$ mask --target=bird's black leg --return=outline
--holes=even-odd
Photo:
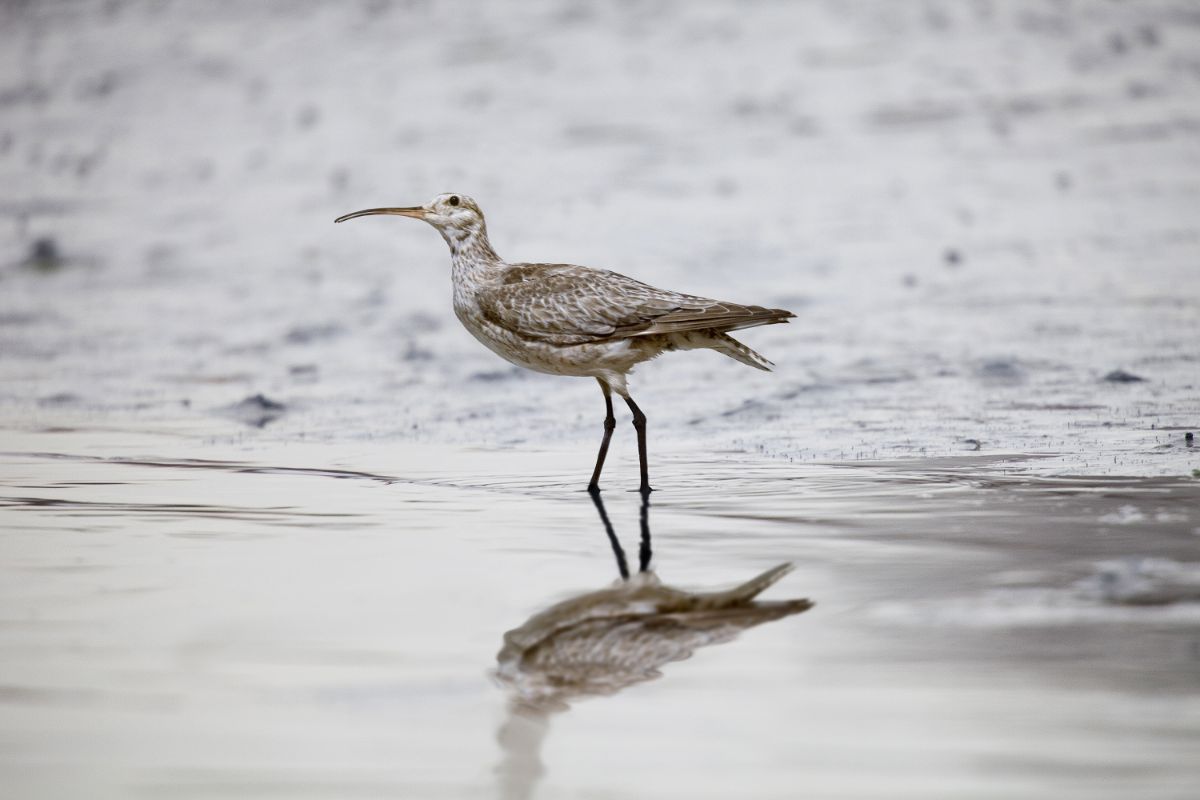
[[[640,468],[640,484],[639,491],[646,493],[653,491],[649,484],[648,475],[648,464],[646,434],[646,425],[647,419],[645,415],[636,404],[630,396],[623,397],[633,414],[633,424],[637,434]]]
[[[590,492],[599,492],[599,480],[607,454],[612,434],[616,424],[611,397],[611,389],[605,381],[597,379],[604,394],[606,409],[606,416],[604,422],[604,433],[591,480],[588,486]]]

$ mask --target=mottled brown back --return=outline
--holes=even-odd
[[[515,264],[506,269],[502,284],[480,290],[477,302],[487,319],[524,337],[564,345],[695,330],[730,331],[753,326],[783,322],[795,315],[785,310],[743,305],[662,290],[614,272],[564,264]]]

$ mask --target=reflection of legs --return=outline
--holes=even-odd
[[[640,510],[640,521],[641,539],[639,551],[639,572],[647,572],[652,557],[650,528],[648,519],[649,513],[649,492],[641,492],[642,500]]]
[[[601,498],[600,490],[595,487],[589,487],[589,493],[595,505],[616,559],[619,573],[622,579],[629,579],[629,572],[625,554],[616,535]]]
[[[604,380],[597,378],[605,398],[606,410],[606,417],[604,421],[604,433],[591,480],[588,487],[590,491],[597,491],[599,487],[599,480],[608,450],[610,441],[615,425],[610,386]],[[603,517],[603,509],[601,512]]]
[[[630,396],[622,395],[633,414],[633,423],[637,435],[640,469],[640,485],[639,490],[644,493],[652,491],[648,479],[648,464],[646,438],[646,417]]]

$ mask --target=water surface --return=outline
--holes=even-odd
[[[1002,460],[972,458],[887,465],[789,465],[747,456],[676,451],[659,456],[657,484],[643,521],[640,495],[617,488],[636,477],[632,459],[617,459],[603,503],[613,540],[579,479],[579,453],[373,446],[246,448],[108,431],[24,434],[8,430],[0,499],[4,613],[0,642],[6,746],[0,760],[7,783],[23,796],[336,797],[368,796],[721,797],[752,791],[756,796],[933,797],[1182,797],[1200,776],[1190,757],[1199,737],[1200,567],[1195,559],[1200,487],[1179,479],[1041,478]],[[571,635],[601,631],[595,659],[573,655],[553,697],[521,692],[552,659],[529,657],[524,675],[504,651],[506,633],[621,590],[614,538],[631,575],[685,596],[728,589],[785,562],[794,566],[754,602],[721,621],[630,601],[613,630],[585,613]]]

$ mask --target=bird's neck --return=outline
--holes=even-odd
[[[465,321],[477,311],[476,297],[481,290],[495,284],[502,272],[505,265],[490,245],[485,228],[481,226],[476,228],[442,232],[451,250],[453,292],[455,312]]]
[[[440,230],[451,251],[452,259],[456,264],[460,261],[470,263],[478,263],[491,265],[501,263],[501,259],[495,252],[489,242],[485,225],[479,225],[466,228],[448,228]]]

